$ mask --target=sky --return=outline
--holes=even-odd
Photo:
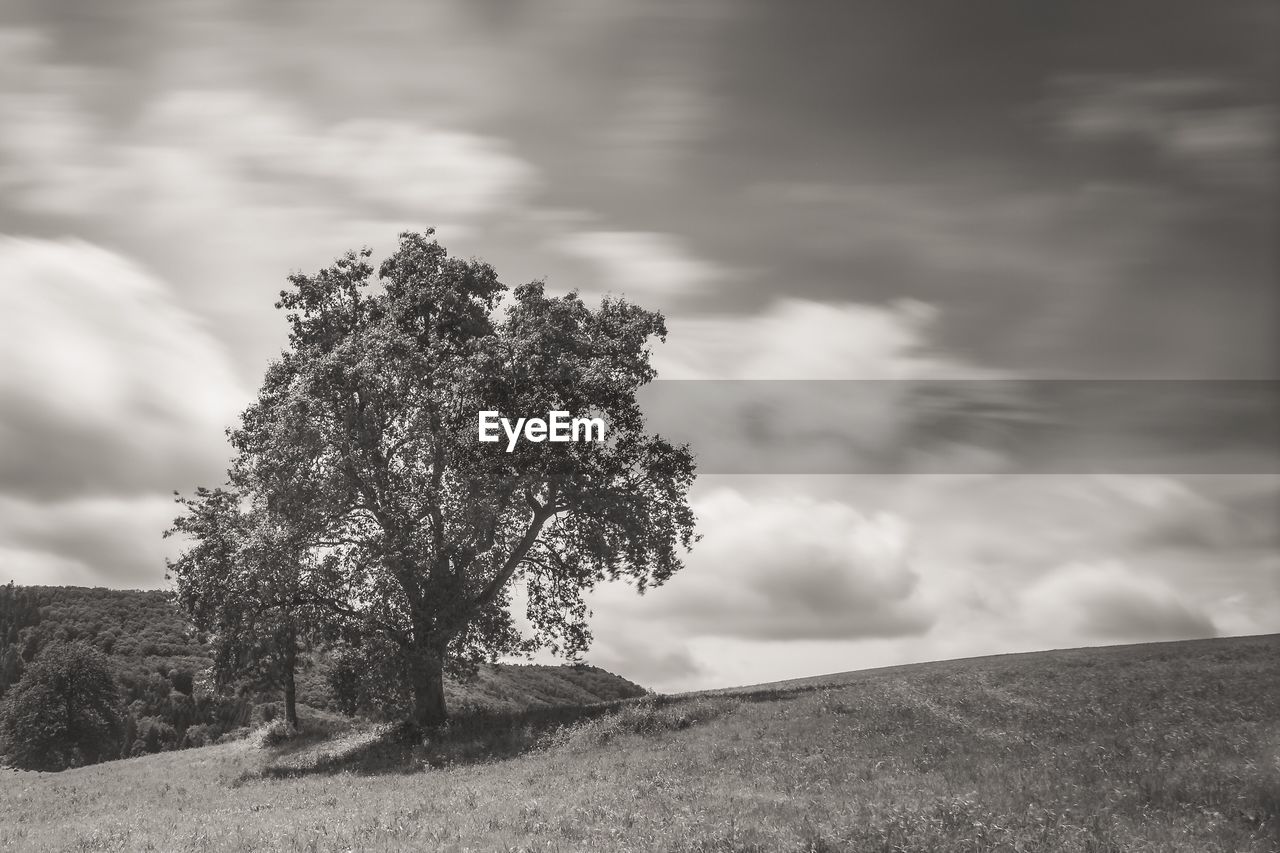
[[[831,433],[784,423],[763,449],[704,412],[689,440],[708,461],[692,497],[703,537],[676,578],[641,597],[624,585],[593,592],[594,663],[661,690],[725,686],[912,661],[1053,647],[1280,632],[1280,465],[1267,438],[1278,371],[1277,168],[1280,7],[1264,0],[871,3],[587,0],[333,3],[9,1],[0,18],[0,582],[161,588],[173,491],[221,481],[229,453],[224,437],[287,336],[274,302],[290,271],[319,269],[349,248],[394,249],[398,232],[432,227],[453,254],[486,258],[509,286],[543,277],[551,290],[621,294],[667,315],[670,337],[653,355],[662,380],[894,380],[875,393],[811,394],[778,405],[838,429],[839,464],[829,464]],[[1130,379],[1134,411],[1154,387],[1176,387],[1202,410],[1189,442],[1159,444],[1172,417],[1156,405],[1128,444],[1162,454],[1099,453],[1083,433],[1053,460],[1009,450],[1007,432],[948,434],[921,449],[922,397],[899,390],[936,379],[970,421],[1016,388]],[[1223,386],[1263,397],[1262,427],[1205,403]]]

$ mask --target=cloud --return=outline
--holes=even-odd
[[[1135,537],[1137,547],[1155,550],[1182,550],[1220,560],[1225,556],[1246,553],[1275,554],[1280,548],[1280,478],[1260,473],[1242,477],[1212,477],[1203,484],[1204,494],[1185,484],[1177,484],[1186,491],[1162,501]]]
[[[1251,99],[1227,80],[1211,77],[1170,74],[1074,74],[1057,78],[1047,109],[1054,127],[1072,139],[1097,143],[1136,142],[1149,147],[1170,162],[1187,167],[1208,178],[1242,185],[1273,174],[1280,140],[1280,115],[1273,104]]]
[[[223,445],[221,434],[248,398],[233,376],[224,349],[199,322],[175,303],[169,288],[131,260],[83,241],[0,238],[0,266],[6,273],[0,292],[0,360],[7,366],[0,376],[0,438],[5,448],[0,467],[3,492],[44,500],[108,493],[121,494],[168,490],[219,475]]]
[[[696,659],[688,644],[658,640],[643,631],[618,630],[612,625],[605,625],[595,630],[599,634],[586,657],[592,664],[621,675],[645,686],[669,690],[674,685],[691,683],[706,674],[706,667]]]
[[[1021,594],[1022,616],[1032,625],[1050,626],[1047,632],[1090,641],[1129,642],[1186,639],[1216,636],[1217,630],[1211,618],[1197,604],[1190,602],[1172,586],[1155,576],[1139,574],[1119,559],[1068,564],[1050,573]]]
[[[672,319],[668,341],[655,349],[653,360],[660,379],[700,381],[659,381],[641,391],[640,398],[651,427],[673,440],[692,444],[703,470],[718,473],[778,472],[877,473],[913,468],[930,471],[1004,469],[1004,457],[998,441],[943,433],[964,420],[999,426],[998,419],[1019,416],[1016,389],[998,382],[946,381],[994,378],[1001,374],[951,356],[934,345],[932,333],[937,313],[930,304],[902,299],[886,305],[832,304],[785,298],[756,315]],[[922,393],[927,382],[942,382],[948,399]],[[941,411],[943,401],[953,414],[948,421]],[[1006,411],[997,413],[996,395]]]
[[[305,180],[314,192],[336,191],[369,204],[390,206],[396,210],[429,218],[466,218],[492,212],[518,201],[535,184],[535,172],[499,139],[418,122],[378,118],[353,119],[325,125],[308,118],[295,104],[240,90],[190,90],[171,92],[150,106],[140,125],[149,145],[202,151],[240,171],[246,179],[255,171],[280,181]]]
[[[118,198],[128,183],[127,175],[111,168],[109,153],[100,150],[100,129],[68,95],[53,93],[0,94],[0,187],[8,194],[10,204],[36,213],[73,214],[103,206]]]
[[[1081,286],[1086,278],[1104,271],[1105,264],[1081,249],[1110,250],[1130,239],[1131,231],[1168,215],[1169,199],[1155,192],[1093,182],[1066,192],[1008,181],[1003,183],[957,178],[943,181],[907,180],[826,182],[796,181],[763,181],[747,187],[745,200],[777,213],[776,227],[788,227],[788,241],[781,248],[798,250],[813,258],[839,261],[844,269],[858,269],[863,280],[854,281],[841,290],[864,289],[884,280],[900,293],[931,293],[942,299],[972,299],[991,287]],[[1130,226],[1117,234],[1116,222]]]
[[[1279,590],[1274,552],[1225,544],[1212,551],[1170,549],[1145,543],[1142,532],[1180,517],[1246,501],[1243,496],[1275,495],[1275,477],[1059,476],[706,477],[694,499],[704,540],[695,546],[684,572],[640,598],[623,585],[607,585],[592,597],[593,625],[600,647],[643,649],[646,656],[687,658],[700,671],[664,680],[660,666],[645,683],[671,690],[723,686],[907,662],[1039,649],[1275,631]],[[857,588],[866,607],[903,617],[911,630],[850,631],[827,613],[842,604],[856,618],[848,587]],[[895,583],[912,588],[904,599],[891,592]],[[898,572],[877,573],[869,568],[896,565]],[[879,581],[849,583],[867,573]],[[815,551],[832,559],[804,559]],[[812,603],[819,589],[830,599]],[[814,542],[837,543],[823,550]],[[829,570],[842,559],[844,570]]]
[[[434,224],[448,240],[468,231],[477,220],[501,214],[519,220],[538,181],[536,170],[496,137],[409,118],[324,119],[298,101],[244,88],[219,87],[164,89],[128,114],[107,120],[93,105],[93,89],[79,73],[47,60],[48,46],[29,38],[20,86],[0,89],[0,192],[4,192],[3,216],[30,231],[47,218],[73,223],[72,230],[141,258],[180,290],[184,303],[210,317],[246,376],[257,372],[278,346],[280,323],[268,308],[290,271],[320,265],[344,250]]]
[[[242,194],[304,203],[336,197],[441,222],[500,211],[522,200],[537,184],[537,172],[502,139],[428,121],[345,112],[350,118],[323,121],[296,100],[271,95],[222,71],[211,80],[172,83],[135,112],[106,122],[95,96],[105,74],[52,61],[53,44],[40,32],[0,28],[0,44],[11,52],[0,68],[0,185],[9,191],[8,204],[30,211],[83,216],[111,213],[149,201],[157,191],[175,197],[208,191],[208,182],[171,186],[160,184],[149,166],[178,154],[199,160],[203,169],[258,190]]]
[[[599,279],[597,283],[589,283],[581,289],[593,293],[610,292],[635,298],[653,295],[664,296],[686,294],[703,289],[723,274],[719,267],[690,253],[677,238],[667,234],[652,232],[584,231],[567,234],[553,241],[550,247],[556,251],[588,263]]]
[[[932,619],[930,610],[917,594],[918,576],[910,562],[910,530],[900,517],[884,514],[866,516],[844,503],[817,501],[804,495],[751,501],[731,489],[721,489],[697,502],[698,528],[704,537],[689,558],[689,569],[652,594],[653,606],[644,608],[646,615],[687,636],[717,636],[751,640],[843,639],[916,634],[927,630]]]
[[[162,581],[166,557],[175,557],[176,542],[163,540],[162,535],[178,512],[170,496],[145,495],[132,498],[102,497],[71,498],[54,502],[33,502],[0,496],[0,541],[6,544],[0,551],[0,581],[11,579],[28,584],[76,584],[156,588]]]
[[[84,69],[52,64],[44,61],[52,46],[48,37],[37,30],[0,27],[0,189],[7,204],[40,213],[64,214],[98,204],[119,191],[123,176],[109,168],[109,158],[100,149],[102,130],[100,123],[83,108],[78,94],[90,87],[91,78]]]
[[[645,49],[627,62],[612,105],[607,110],[602,130],[604,178],[627,185],[644,187],[680,176],[683,157],[714,132],[724,104],[714,84],[714,73],[707,45],[727,19],[728,6],[718,3],[648,4],[631,27],[649,35]]]
[[[663,379],[827,380],[832,379],[934,379],[967,378],[994,375],[934,351],[930,335],[938,313],[932,305],[906,298],[881,305],[854,303],[827,303],[785,297],[774,302],[757,315],[674,318],[669,322],[669,340],[656,351],[654,361]]]
[[[713,100],[686,77],[655,76],[635,82],[620,97],[617,115],[605,141],[614,175],[618,180],[642,182],[664,177],[672,162],[683,149],[703,136],[712,123]]]

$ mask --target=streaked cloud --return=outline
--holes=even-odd
[[[669,379],[871,379],[958,378],[984,375],[982,370],[935,351],[930,332],[937,315],[932,306],[915,300],[899,300],[883,305],[853,303],[835,304],[786,297],[773,303],[765,312],[746,316],[672,318],[669,323],[670,340],[654,354],[662,376]]]
[[[124,588],[155,588],[165,569],[165,559],[176,557],[177,543],[162,539],[160,532],[168,528],[178,513],[170,494],[147,494],[129,497],[75,497],[50,502],[0,496],[0,575],[21,583],[49,585],[67,584]]]
[[[447,221],[480,215],[517,202],[535,182],[535,172],[499,139],[418,122],[375,118],[352,119],[326,125],[309,118],[295,105],[248,91],[188,90],[169,93],[149,107],[141,122],[141,136],[154,146],[201,151],[237,170],[245,180],[307,180],[310,197],[348,197],[368,204],[382,205],[432,221]]]
[[[1275,376],[1275,4],[1176,2],[1158,19],[1128,4],[1063,6],[1052,25],[999,7],[939,6],[924,16],[894,7],[820,2],[802,16],[782,4],[557,0],[539,5],[378,0],[358,16],[341,4],[197,4],[156,12],[128,0],[101,9],[26,2],[0,8],[0,359],[0,581],[159,586],[170,490],[219,480],[227,449],[222,435],[283,340],[282,319],[270,308],[289,271],[316,269],[350,247],[391,248],[398,230],[435,225],[451,251],[491,259],[509,284],[545,276],[551,289],[620,293],[666,314],[671,335],[654,353],[661,379],[866,380],[877,388],[851,397],[778,394],[737,425],[748,439],[732,451],[807,458],[820,477],[707,477],[696,492],[705,537],[683,575],[639,599],[628,589],[595,594],[596,662],[658,688],[713,686],[922,659],[1137,639],[1280,630],[1274,476],[1184,477],[1168,468],[1091,476],[1011,476],[1010,436],[1036,416],[1002,378],[1246,378]],[[1155,408],[1148,451],[1205,439],[1254,450],[1261,441],[1227,410],[1179,432]],[[916,475],[836,477],[820,465],[835,449],[883,469]],[[810,422],[792,431],[776,413],[804,406]],[[944,380],[945,400],[908,393],[927,380]],[[708,422],[702,442],[734,438]],[[991,52],[992,27],[1015,49]],[[976,412],[990,432],[965,432]]]
[[[590,272],[580,288],[587,294],[611,293],[626,296],[641,303],[674,295],[686,295],[705,288],[721,279],[726,272],[714,264],[697,257],[675,237],[668,234],[653,232],[581,231],[567,234],[552,241],[552,249],[587,263]]]
[[[1211,180],[1223,180],[1262,190],[1271,186],[1280,138],[1280,114],[1273,99],[1265,99],[1224,78],[1173,73],[1149,74],[1066,74],[1054,82],[1054,92],[1046,106],[1051,121],[1061,132],[1078,140],[1099,143],[1137,143],[1148,147],[1172,164],[1184,166]]]
[[[177,305],[171,290],[137,263],[104,248],[75,240],[41,240],[0,237],[0,268],[6,270],[0,292],[0,359],[6,366],[0,377],[0,421],[5,451],[0,457],[0,493],[37,499],[171,490],[196,478],[218,477],[226,454],[221,434],[249,398],[236,379],[225,350],[199,319]]]

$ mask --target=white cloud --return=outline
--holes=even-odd
[[[519,203],[536,184],[536,172],[501,139],[420,121],[366,117],[326,123],[309,116],[298,104],[243,88],[193,88],[169,90],[146,105],[135,122],[110,130],[95,118],[83,99],[90,86],[84,72],[47,61],[48,44],[33,35],[0,31],[0,43],[12,43],[21,57],[2,66],[10,85],[0,85],[0,185],[9,191],[8,203],[27,210],[85,216],[114,213],[153,201],[157,195],[177,199],[209,193],[213,179],[244,184],[237,192],[219,192],[214,197],[265,195],[292,206],[340,197],[437,221],[471,218]],[[163,170],[175,156],[198,161],[199,170]]]
[[[0,189],[9,212],[21,221],[28,213],[51,214],[87,224],[93,234],[141,258],[180,289],[183,302],[211,317],[245,373],[256,373],[278,345],[281,324],[269,308],[289,271],[319,266],[344,250],[434,224],[448,239],[467,232],[479,218],[500,212],[519,218],[537,173],[500,139],[419,121],[368,118],[326,122],[308,114],[295,102],[239,89],[182,89],[163,93],[144,105],[136,120],[108,127],[86,106],[84,81],[46,60],[37,41],[29,47],[22,87],[0,91]]]
[[[269,305],[288,271],[324,262],[379,235],[360,230],[359,224],[393,222],[409,230],[435,225],[445,234],[460,234],[476,219],[498,213],[521,216],[538,174],[501,139],[423,120],[360,117],[324,121],[297,102],[233,85],[169,88],[142,105],[135,120],[103,122],[91,104],[94,82],[84,71],[52,61],[50,44],[33,34],[0,32],[20,55],[0,68],[0,181],[4,206],[19,220],[32,213],[64,217],[144,258],[186,292],[192,303],[221,317],[250,315],[251,332],[224,331],[238,343],[250,343],[259,362],[270,312],[245,312],[245,304]]]
[[[688,568],[662,588],[646,595],[646,617],[663,619],[668,628],[686,636],[717,636],[756,640],[841,639],[921,633],[928,628],[933,614],[917,593],[918,576],[910,560],[911,531],[901,517],[889,514],[864,515],[845,503],[818,501],[803,495],[751,500],[731,489],[721,489],[697,501],[698,528],[703,538],[688,559]]]
[[[62,495],[101,491],[168,490],[189,485],[192,476],[218,472],[224,446],[221,433],[249,398],[232,374],[225,351],[197,320],[177,305],[168,287],[127,258],[86,242],[0,238],[0,267],[6,271],[0,290],[0,359],[6,366],[0,377],[0,425],[5,449],[0,475],[5,490],[16,494]]]
[[[307,117],[292,104],[247,91],[191,90],[170,93],[150,107],[140,127],[149,145],[200,151],[241,171],[262,170],[277,180],[305,180],[319,187],[331,187],[368,204],[387,204],[403,212],[444,219],[465,218],[488,213],[518,201],[535,184],[534,170],[496,138],[409,121],[369,118],[349,120],[326,126]]]
[[[882,380],[994,378],[995,374],[934,352],[930,335],[938,314],[932,305],[905,298],[882,306],[857,303],[823,303],[799,299],[779,299],[765,311],[755,315],[673,319],[669,323],[669,340],[655,351],[654,363],[663,379],[790,379],[794,380],[867,379]]]
[[[608,585],[592,595],[593,627],[604,659],[623,667],[629,655],[637,660],[634,679],[659,689],[690,689],[751,683],[880,665],[1042,649],[1276,631],[1280,588],[1275,553],[1218,540],[1210,552],[1201,547],[1175,551],[1147,541],[1146,531],[1177,519],[1186,524],[1197,512],[1216,517],[1243,494],[1262,506],[1264,493],[1275,500],[1275,478],[1062,475],[1026,476],[706,477],[694,497],[703,541],[697,544],[684,571],[641,598],[624,585]]]
[[[591,293],[611,292],[635,298],[650,295],[675,295],[691,293],[702,289],[720,277],[722,272],[718,266],[694,256],[675,236],[654,232],[584,231],[567,234],[552,242],[550,248],[590,264],[599,278],[598,283],[587,283],[581,290]]]

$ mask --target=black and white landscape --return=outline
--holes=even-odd
[[[1268,0],[913,3],[630,0],[106,3],[13,1],[0,8],[0,584],[0,708],[0,848],[120,850],[1274,850],[1280,842],[1280,275],[1275,234],[1280,233],[1280,7]]]

